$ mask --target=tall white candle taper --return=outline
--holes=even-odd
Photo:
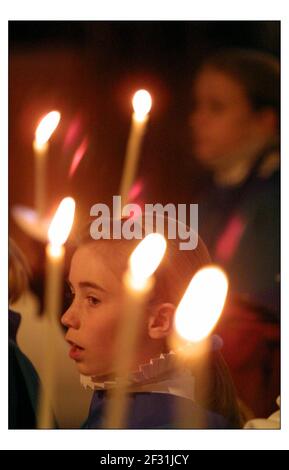
[[[145,90],[138,90],[135,94],[132,101],[134,111],[132,117],[131,127],[126,151],[124,167],[119,191],[122,207],[128,202],[128,193],[134,181],[135,175],[136,173],[141,144],[145,131],[149,116],[149,114],[152,104],[151,95]],[[121,215],[121,208],[119,208],[119,218]]]
[[[125,295],[123,309],[123,319],[119,334],[117,351],[120,351],[116,361],[115,373],[118,380],[117,386],[112,392],[112,398],[109,409],[107,411],[107,419],[105,425],[108,428],[121,428],[125,424],[126,410],[127,377],[132,367],[135,360],[135,351],[146,302],[154,284],[153,273],[155,272],[162,260],[166,250],[166,241],[163,236],[157,233],[151,233],[144,238],[135,249],[129,259],[129,267],[124,276],[124,287]]]
[[[35,156],[35,208],[39,219],[43,218],[46,207],[46,163],[49,145],[49,140],[59,123],[60,119],[60,113],[57,111],[51,111],[42,119],[37,127],[35,134],[35,138],[33,143],[33,147]]]
[[[38,417],[38,428],[49,428],[53,427],[53,415],[51,406],[54,400],[54,370],[56,365],[56,361],[54,355],[54,345],[55,329],[59,327],[58,322],[58,317],[61,311],[62,295],[62,281],[64,266],[65,252],[64,245],[70,233],[73,224],[75,208],[75,203],[72,198],[68,197],[62,200],[49,227],[48,234],[49,242],[46,249],[46,275],[44,312],[47,318],[47,331],[45,339],[45,347],[43,377],[42,375],[43,389],[40,398]]]

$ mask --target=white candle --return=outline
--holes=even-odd
[[[49,113],[42,119],[37,127],[33,144],[35,159],[35,209],[39,219],[44,217],[46,206],[46,164],[49,146],[49,139],[56,128],[60,120],[60,113],[57,111],[53,111]]]
[[[119,193],[121,197],[121,203],[123,207],[128,201],[128,193],[134,181],[139,157],[141,144],[147,124],[152,103],[151,95],[145,90],[138,90],[135,94],[132,102],[134,111],[132,116],[131,127],[126,152],[123,173]],[[119,216],[121,216],[121,208],[119,208]]]
[[[65,256],[65,250],[64,245],[70,233],[73,223],[75,207],[75,201],[71,198],[67,197],[62,200],[53,218],[48,231],[49,242],[46,248],[46,271],[45,294],[45,302],[44,311],[48,321],[45,342],[44,366],[42,379],[43,385],[43,389],[40,398],[38,414],[38,427],[48,429],[53,427],[53,415],[51,406],[54,401],[55,386],[54,379],[54,372],[56,364],[56,359],[54,356],[54,347],[55,329],[59,327],[58,317],[61,311],[62,297],[62,284]]]
[[[125,424],[126,410],[127,406],[126,401],[127,384],[126,379],[133,365],[135,351],[146,302],[154,284],[153,274],[156,270],[164,256],[166,249],[166,242],[163,236],[157,233],[153,233],[146,236],[139,244],[133,252],[129,260],[129,267],[123,278],[125,294],[123,309],[123,319],[119,334],[117,351],[119,351],[115,369],[116,377],[123,381],[115,389],[111,391],[112,397],[107,414],[105,427],[110,428],[121,428]]]

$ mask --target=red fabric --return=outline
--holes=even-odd
[[[227,304],[220,321],[215,331],[224,339],[223,354],[225,359],[229,367],[240,399],[251,409],[256,417],[268,417],[276,408],[276,399],[280,392],[280,325],[262,318],[261,313],[256,311],[253,307],[244,306],[231,301]]]

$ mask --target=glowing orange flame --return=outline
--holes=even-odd
[[[151,96],[149,92],[143,89],[142,89],[140,90],[139,90],[135,93],[132,101],[133,107],[135,114],[135,118],[140,122],[144,120],[150,111],[152,104],[152,100]]]
[[[54,132],[58,125],[60,120],[61,114],[57,111],[51,111],[42,119],[37,127],[35,134],[35,143],[37,147],[42,147],[50,138],[53,132]]]
[[[183,338],[192,342],[199,342],[209,335],[216,324],[222,312],[226,298],[228,289],[228,279],[224,272],[217,266],[207,266],[196,273],[193,277],[176,311],[175,318],[175,327],[178,334]]]
[[[134,289],[137,290],[144,288],[148,279],[155,271],[158,267],[166,251],[166,240],[160,233],[152,233],[148,235],[140,242],[131,255],[129,261],[130,275],[131,283]]]
[[[70,233],[73,223],[74,219],[75,207],[75,203],[74,199],[70,197],[66,197],[60,203],[50,224],[48,231],[48,237],[50,244],[56,254],[61,247],[66,241]]]

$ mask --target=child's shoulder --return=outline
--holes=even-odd
[[[229,427],[226,419],[221,415],[206,410],[195,404],[192,400],[167,393],[160,393],[138,392],[129,394],[128,403],[128,415],[126,429],[162,429],[183,428],[198,429],[202,428],[211,429],[224,429]],[[90,429],[103,427],[102,420],[104,408],[107,404],[107,399],[99,401],[97,392],[93,398],[92,404],[88,418],[83,426]]]
[[[189,399],[167,393],[138,393],[134,396],[130,414],[132,427],[147,428],[180,428],[185,427],[192,428],[205,428],[214,429],[227,428],[228,424],[224,417],[218,414],[204,409]]]

